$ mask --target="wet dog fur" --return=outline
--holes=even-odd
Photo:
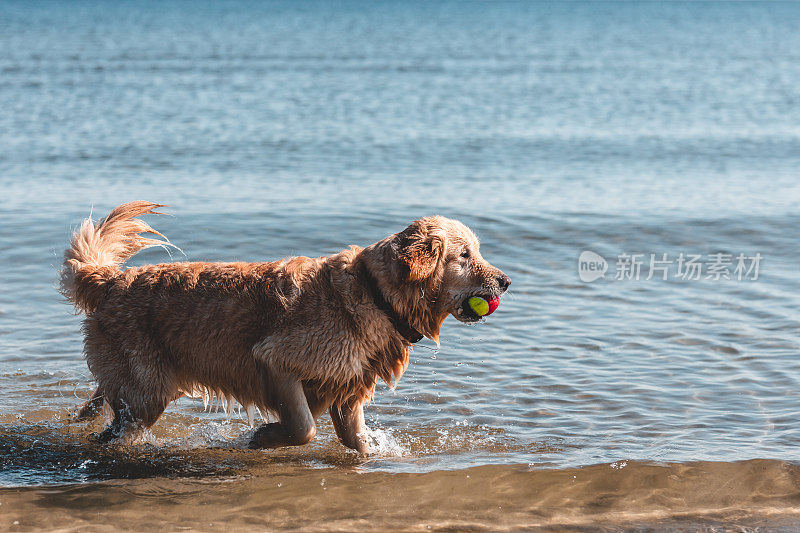
[[[123,268],[123,263],[142,248],[166,245],[166,238],[137,217],[156,212],[162,205],[140,201],[117,206],[102,222],[87,219],[73,236],[61,273],[61,292],[84,314],[85,353],[89,369],[97,381],[97,390],[78,412],[78,419],[95,415],[104,404],[114,414],[111,424],[98,436],[102,442],[121,437],[132,438],[155,423],[169,403],[185,394],[216,398],[232,410],[234,401],[243,405],[252,423],[254,409],[274,414],[278,421],[262,425],[252,438],[251,448],[303,445],[315,437],[317,417],[328,410],[341,443],[364,454],[370,452],[362,408],[372,397],[378,379],[394,385],[408,364],[408,348],[422,335],[438,343],[440,326],[449,314],[466,323],[478,320],[465,303],[470,296],[499,297],[510,285],[509,277],[481,257],[477,236],[460,222],[439,216],[420,218],[402,231],[364,248],[354,246],[325,258],[294,257],[271,262],[237,263],[181,262]]]

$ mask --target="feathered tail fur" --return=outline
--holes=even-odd
[[[161,214],[154,210],[165,206],[140,200],[117,206],[104,220],[94,223],[90,218],[86,219],[72,237],[70,247],[63,253],[65,258],[61,272],[60,291],[77,309],[87,314],[93,312],[102,302],[105,296],[107,283],[120,273],[122,264],[139,251],[145,248],[170,245],[166,237],[141,220],[134,217],[146,214]],[[148,233],[160,236],[164,240],[144,237],[140,233]]]

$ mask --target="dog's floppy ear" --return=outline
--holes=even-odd
[[[421,219],[413,223],[398,235],[397,250],[398,258],[408,269],[407,281],[418,282],[427,279],[434,273],[439,262],[444,255],[446,235],[443,229],[437,224],[431,220]]]

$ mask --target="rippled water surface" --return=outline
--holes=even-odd
[[[800,527],[798,454],[800,398],[798,238],[800,189],[800,5],[788,3],[436,3],[432,4],[136,3],[68,3],[4,2],[0,12],[0,487],[0,528],[155,528],[164,522],[195,529],[267,527],[318,528],[630,528],[762,527],[790,531]],[[376,241],[423,215],[437,213],[463,220],[481,237],[483,255],[511,276],[513,288],[494,315],[474,327],[447,320],[440,347],[423,341],[395,392],[380,387],[367,416],[379,454],[365,461],[340,447],[325,416],[315,443],[299,449],[252,452],[243,448],[251,431],[238,416],[203,412],[202,401],[184,398],[171,406],[154,428],[150,443],[134,447],[98,447],[88,437],[104,423],[67,424],[68,414],[93,388],[81,351],[80,320],[55,292],[56,270],[72,229],[85,217],[137,198],[171,204],[170,216],[149,220],[193,260],[267,260],[289,255],[320,255]],[[650,254],[762,256],[756,280],[693,280],[646,278]],[[578,277],[578,256],[588,249],[610,261],[605,278],[586,284]],[[614,280],[619,254],[645,253],[641,280]],[[162,250],[148,250],[132,263],[170,260]]]

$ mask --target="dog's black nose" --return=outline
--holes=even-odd
[[[510,285],[511,281],[509,277],[505,274],[500,274],[497,278],[498,284],[501,290],[506,291]]]

